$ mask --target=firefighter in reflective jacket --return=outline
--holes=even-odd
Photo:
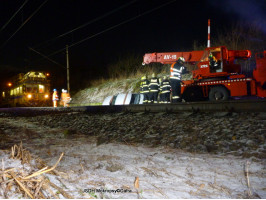
[[[171,66],[170,73],[171,71],[170,78],[170,83],[172,90],[172,103],[176,103],[181,101],[180,92],[181,94],[181,74],[185,72],[185,68],[186,69],[184,65],[185,59],[183,57],[179,57],[176,63],[173,63]]]
[[[53,107],[57,107],[57,102],[59,99],[58,94],[56,89],[52,90],[54,91],[52,96],[53,106]]]
[[[149,99],[149,82],[146,75],[141,78],[140,89],[140,93],[144,95],[143,104],[144,104],[148,103]]]
[[[161,96],[160,102],[163,103],[170,103],[170,93],[171,87],[169,81],[165,75],[163,78],[163,80],[160,85],[160,89],[161,93],[160,98]]]
[[[159,90],[159,81],[154,72],[152,75],[151,81],[150,79],[149,89],[150,93],[150,97],[148,102],[151,103],[157,103],[158,96]]]

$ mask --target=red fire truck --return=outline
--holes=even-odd
[[[255,54],[256,62],[256,67],[253,71],[253,77],[247,77],[243,74],[241,74],[241,65],[234,62],[238,59],[249,59],[251,56],[251,51],[247,50],[228,50],[224,45],[219,47],[209,47],[202,51],[158,53],[148,53],[144,55],[143,65],[155,62],[165,64],[170,64],[174,65],[179,57],[184,57],[187,63],[197,65],[197,69],[192,71],[192,79],[183,81],[181,85],[181,92],[182,98],[186,101],[195,101],[204,99],[208,99],[212,101],[227,100],[231,97],[255,96],[265,98],[266,96],[266,51]],[[209,59],[211,53],[216,59],[216,66],[212,66]]]

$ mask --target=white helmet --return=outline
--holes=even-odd
[[[179,61],[185,62],[185,61],[184,57],[179,57],[178,60]]]

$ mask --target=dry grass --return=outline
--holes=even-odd
[[[170,65],[152,64],[149,65],[141,66],[141,68],[136,69],[138,70],[133,70],[131,73],[122,71],[119,73],[110,74],[110,78],[98,78],[100,79],[90,81],[90,87],[96,87],[105,85],[106,83],[122,81],[122,80],[133,79],[139,79],[139,81],[142,76],[146,75],[149,77],[151,77],[152,73],[160,74],[159,75],[160,77],[164,75],[169,75],[170,67]]]
[[[62,153],[60,157],[53,167],[46,166],[39,170],[35,172],[30,171],[23,169],[18,169],[14,168],[6,169],[4,160],[2,158],[2,167],[0,171],[0,192],[2,191],[4,198],[8,198],[15,193],[21,194],[25,198],[30,198],[34,199],[43,198],[41,199],[48,198],[59,198],[58,194],[53,192],[52,188],[56,190],[66,198],[73,199],[73,197],[67,193],[61,188],[56,185],[43,175],[45,173],[49,173],[53,172],[58,174],[58,172],[55,172],[55,169],[59,163],[62,158],[64,154]],[[30,152],[23,148],[22,143],[19,145],[14,145],[11,149],[11,159],[20,160],[22,164],[26,164],[31,165],[31,157]]]

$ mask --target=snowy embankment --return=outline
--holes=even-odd
[[[107,96],[112,96],[121,93],[135,92],[139,89],[137,85],[140,81],[140,79],[135,78],[131,78],[133,79],[119,80],[106,82],[96,87],[87,88],[76,93],[72,98],[71,104],[74,105],[84,105],[97,104],[101,104]]]
[[[138,93],[140,88],[139,89],[140,81],[141,76],[137,78],[122,79],[120,80],[107,81],[101,84],[96,87],[87,88],[82,90],[78,92],[72,97],[72,101],[71,102],[72,106],[81,105],[102,104],[102,103],[106,97],[116,95],[120,93]],[[184,80],[188,80],[192,79],[192,74],[190,73],[182,76],[183,81]],[[170,75],[164,73],[162,74],[158,74],[158,78],[162,78],[164,76],[168,76]]]

